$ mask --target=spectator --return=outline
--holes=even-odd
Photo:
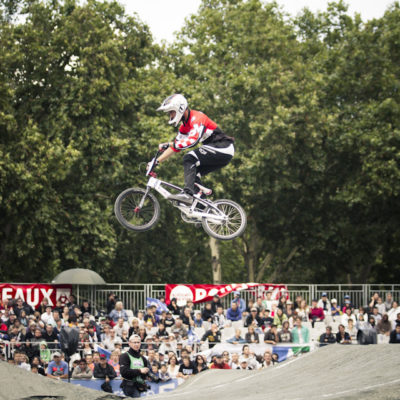
[[[194,321],[194,327],[200,328],[203,327],[203,320],[201,316],[201,312],[200,311],[196,311]]]
[[[25,328],[28,326],[28,320],[25,310],[21,310],[19,313],[19,315],[18,319]]]
[[[42,341],[41,343],[40,341],[40,361],[44,364],[46,365],[51,362],[52,356],[51,357],[51,352],[48,348],[46,341]]]
[[[107,382],[116,378],[116,373],[114,369],[111,365],[107,363],[107,360],[106,355],[102,354],[100,356],[100,361],[99,363],[95,365],[93,373],[94,378],[99,379],[103,379]]]
[[[265,299],[263,301],[263,306],[266,311],[266,309],[270,310],[272,309],[272,305],[278,303],[277,301],[272,299],[272,293],[271,291],[267,291],[265,295]]]
[[[117,301],[119,302],[116,302],[114,310],[113,309],[109,315],[109,316],[114,323],[117,323],[118,319],[121,318],[125,321],[129,320],[128,319],[128,316],[126,311],[125,311],[123,307],[123,303],[121,301]]]
[[[263,356],[263,361],[261,367],[263,369],[268,368],[273,366],[272,356],[271,352],[267,351],[266,350]]]
[[[302,300],[303,300],[303,297],[301,295],[297,295],[296,298],[295,302],[294,303],[294,309],[297,310],[295,309],[300,308]]]
[[[294,313],[293,307],[293,303],[289,298],[286,303],[286,309],[285,314],[290,322],[292,324]]]
[[[177,358],[175,354],[174,353],[168,357],[168,364],[167,371],[168,373],[171,377],[173,379],[177,378],[179,371],[179,367]]]
[[[270,311],[269,309],[265,309],[264,312],[264,314],[262,318],[262,326],[265,328],[270,328],[270,327],[273,323],[274,319],[270,316]]]
[[[256,300],[256,302],[253,306],[257,308],[258,313],[264,309],[263,301],[263,297],[262,296],[258,296]]]
[[[353,310],[349,307],[347,307],[345,313],[342,314],[341,319],[341,324],[343,324],[346,328],[348,325],[348,321],[351,319],[355,325],[356,319],[352,312]]]
[[[19,297],[16,301],[16,306],[13,306],[13,310],[16,315],[18,319],[21,319],[21,315],[20,315],[22,311],[26,314],[24,315],[30,315],[34,313],[34,311],[30,305],[29,305],[20,298]]]
[[[67,379],[68,377],[68,364],[64,361],[61,359],[61,355],[58,351],[53,354],[53,361],[52,361],[48,364],[47,373],[47,377],[55,379]]]
[[[219,306],[223,308],[223,306],[218,295],[214,295],[212,300],[211,303],[211,308],[214,315],[217,311],[217,309]]]
[[[88,300],[83,300],[82,307],[81,305],[80,309],[82,313],[82,314],[89,313],[87,314],[92,315],[92,308]]]
[[[226,316],[226,319],[231,322],[236,321],[241,321],[242,319],[242,312],[240,308],[238,306],[238,302],[232,302],[230,308],[228,308]],[[244,299],[239,299],[242,300]]]
[[[111,354],[108,363],[109,364],[111,365],[116,373],[117,377],[121,376],[120,375],[120,369],[119,360],[120,352],[116,350],[114,350]]]
[[[236,304],[237,308],[240,312],[240,315],[242,315],[242,313],[246,311],[246,303],[245,301],[241,296],[239,291],[234,291],[233,293],[234,297],[231,303],[231,307],[232,309],[232,304]],[[232,321],[234,321],[233,319]]]
[[[325,292],[323,292],[317,304],[317,307],[323,309],[325,317],[326,316],[331,315],[331,304],[327,297],[327,293]]]
[[[45,365],[40,362],[40,360],[39,356],[35,356],[32,358],[31,365],[31,370],[32,368],[32,367],[36,367],[38,371],[39,374],[43,376],[46,376],[46,373],[43,365]]]
[[[27,363],[27,360],[26,355],[24,352],[17,350],[14,353],[14,364],[19,368],[29,371],[31,370],[31,367],[29,363]]]
[[[225,325],[226,321],[226,320],[222,306],[217,306],[217,311],[214,315],[213,318],[213,322],[220,328],[218,329],[223,329]]]
[[[400,315],[400,308],[397,301],[393,301],[392,306],[392,307],[388,312],[388,316],[390,321],[392,322],[396,320],[396,318],[399,319],[398,316],[399,313]]]
[[[183,339],[187,339],[188,333],[187,329],[185,328],[181,319],[180,318],[176,318],[175,323],[172,327],[172,331],[175,335],[177,332],[179,336]]]
[[[144,325],[140,325],[139,327],[139,331],[138,335],[140,338],[142,343],[143,342],[145,341],[147,336],[146,327]]]
[[[397,319],[396,319],[392,322],[392,326],[394,326],[394,327],[399,324],[400,324],[400,313],[397,314]]]
[[[211,366],[210,365],[210,369],[231,369],[231,368],[224,360],[222,354],[218,353],[217,355],[216,353],[215,359]]]
[[[258,314],[258,310],[255,306],[250,309],[250,313],[247,317],[244,324],[245,327],[248,327],[254,324],[258,327],[261,327],[263,322],[261,318],[260,318]]]
[[[159,338],[164,337],[168,337],[169,335],[169,334],[166,329],[163,323],[161,321],[158,325],[158,329],[156,333],[156,336]]]
[[[398,345],[400,342],[400,324],[397,324],[395,329],[390,333],[390,338],[389,343],[393,344],[397,343]]]
[[[66,306],[65,306],[62,313],[61,318],[64,324],[67,324],[69,321],[70,316],[69,312],[69,308]]]
[[[387,312],[392,308],[393,300],[392,294],[390,292],[386,294],[385,302],[384,305],[385,303],[386,312]]]
[[[283,313],[284,312],[286,311],[287,301],[287,296],[288,295],[284,294],[280,296],[278,304],[278,308],[282,309]]]
[[[213,313],[212,309],[212,305],[211,302],[207,302],[205,305],[204,309],[202,311],[202,317],[203,321],[212,322],[214,313]]]
[[[236,329],[235,331],[235,335],[231,338],[227,340],[227,343],[234,344],[242,344],[247,342],[246,340],[241,337],[241,331],[240,329]]]
[[[140,354],[141,340],[138,335],[132,335],[129,339],[129,350],[121,355],[119,360],[120,366],[120,374],[123,379],[121,387],[125,395],[129,397],[140,397],[140,393],[147,390],[147,387],[145,383],[149,370],[149,365],[147,359]]]
[[[188,328],[194,325],[193,319],[191,314],[191,310],[189,307],[185,307],[183,310],[182,314],[181,312],[181,317],[182,323],[188,327]]]
[[[255,331],[254,325],[251,325],[248,327],[248,331],[245,336],[245,342],[248,343],[259,343],[259,335]],[[240,330],[239,331],[240,333]]]
[[[206,331],[202,338],[200,342],[202,344],[206,341],[208,341],[209,348],[213,348],[216,344],[221,342],[221,333],[218,327],[215,323],[213,323],[208,331]]]
[[[286,322],[288,318],[287,317],[284,313],[282,308],[278,308],[275,316],[273,324],[277,326],[278,329],[282,329],[283,323],[285,320]]]
[[[369,321],[363,321],[364,317],[363,313],[359,316],[359,320],[356,325],[358,329],[357,338],[358,343],[361,344],[376,344],[377,342],[377,333],[375,327],[375,320],[373,316],[371,314]]]
[[[169,305],[167,306],[169,310],[170,310],[173,315],[175,315],[179,316],[181,311],[180,307],[177,305],[177,301],[176,298],[172,298]]]
[[[245,344],[242,348],[242,352],[241,359],[246,359],[247,361],[247,363],[250,368],[255,370],[259,368],[259,365],[253,353],[250,352],[250,348],[249,345]]]
[[[264,343],[269,344],[276,345],[279,341],[279,339],[277,331],[277,326],[274,324],[273,324],[268,332],[265,333],[264,338]]]
[[[121,340],[118,336],[117,338],[116,332],[112,329],[110,329],[108,338],[107,336],[103,342],[102,340],[102,345],[107,349],[111,351],[114,351],[115,347],[115,345],[117,342],[121,342]]]
[[[93,377],[93,373],[91,369],[88,366],[85,359],[84,358],[79,361],[78,366],[73,369],[72,375],[72,379],[90,379]]]
[[[310,311],[309,318],[310,319],[312,323],[312,327],[314,328],[314,326],[315,322],[319,322],[324,320],[325,317],[324,312],[322,308],[318,307],[316,299],[313,299]]]
[[[159,316],[156,313],[156,306],[152,306],[154,305],[147,307],[147,311],[144,317],[144,322],[146,325],[151,324],[152,327],[156,327],[159,320]]]
[[[369,308],[372,309],[376,306],[378,301],[379,295],[378,291],[377,293],[376,291],[371,298],[370,302],[369,303]]]
[[[148,380],[151,382],[158,383],[160,380],[159,371],[159,367],[157,363],[153,363],[150,368],[150,370],[148,374]]]
[[[171,378],[171,377],[167,370],[167,366],[164,362],[163,364],[161,364],[159,375],[159,378],[161,382],[166,382],[172,379]]]
[[[131,322],[131,326],[129,327],[128,334],[129,337],[133,335],[134,334],[138,334],[139,332],[139,320],[137,318],[133,318]]]
[[[350,297],[347,293],[344,297],[344,303],[342,303],[341,308],[341,309],[343,313],[345,312],[347,307],[354,309],[354,305],[351,302]]]
[[[253,304],[255,303],[253,299],[249,298],[251,299],[248,299],[247,306],[245,312],[246,313],[242,313],[246,316],[249,315],[251,313],[251,309],[256,306]]]
[[[283,322],[282,330],[279,333],[278,331],[278,336],[279,342],[284,343],[291,343],[292,341],[292,336],[290,331],[289,330],[289,320],[288,322],[287,320]]]
[[[182,363],[179,368],[179,371],[177,377],[185,379],[189,378],[190,376],[194,374],[194,370],[195,368],[193,363],[191,362],[189,357],[188,356],[184,356],[183,358],[182,356]]]
[[[167,311],[166,316],[163,322],[166,328],[171,327],[175,324],[175,320],[172,315],[171,311]]]
[[[390,338],[390,334],[392,329],[392,327],[387,314],[384,314],[382,318],[378,323],[376,328],[377,332],[377,335],[378,343],[388,343]]]
[[[42,336],[45,341],[51,345],[47,346],[51,349],[53,349],[57,347],[56,345],[58,342],[58,332],[54,329],[52,325],[46,325],[45,331]]]
[[[385,313],[386,315],[386,307],[381,297],[378,297],[376,307],[378,309],[378,313],[383,316]]]
[[[309,341],[309,330],[306,326],[302,326],[302,320],[300,317],[296,317],[296,326],[293,328],[292,333],[292,339],[293,343],[297,343],[301,344],[308,343]],[[296,355],[300,352],[307,352],[311,349],[308,346],[304,347],[292,348],[294,354]]]
[[[124,318],[119,318],[116,324],[113,328],[113,329],[116,333],[117,336],[121,337],[122,335],[122,331],[129,331],[129,326],[128,322],[123,319]]]
[[[349,319],[348,321],[348,325],[346,329],[346,330],[349,334],[352,341],[357,339],[357,329],[355,326],[354,320],[353,319]]]
[[[232,370],[233,369],[238,369],[240,364],[239,359],[239,354],[237,353],[233,353],[231,357],[230,363],[229,364]]]
[[[320,337],[319,341],[320,343],[325,345],[328,344],[332,344],[336,343],[336,338],[334,334],[332,333],[332,329],[329,325],[328,327],[327,325],[325,333],[323,333]]]
[[[337,304],[337,300],[336,299],[332,299],[331,302],[331,313],[332,317],[340,316],[342,313],[341,309],[340,308]]]
[[[308,322],[309,320],[309,316],[310,310],[305,300],[301,300],[300,305],[300,307],[296,309],[296,312],[297,316],[301,318],[303,322]]]
[[[93,373],[95,364],[93,361],[93,355],[91,354],[87,354],[85,357],[86,363],[88,367]]]
[[[340,324],[339,326],[339,330],[336,335],[336,342],[342,344],[351,344],[351,339],[349,333],[346,332],[343,324]]]
[[[372,312],[372,314],[370,314],[371,317],[372,315],[375,320],[376,325],[381,319],[382,317],[380,313],[379,315],[378,309],[377,307],[373,307]]]
[[[246,358],[242,357],[239,360],[239,367],[238,365],[237,369],[244,370],[252,370],[252,369],[248,364],[248,360]]]
[[[202,355],[198,354],[195,359],[194,366],[195,366],[194,370],[194,374],[195,374],[199,373],[208,369],[205,358]]]
[[[115,293],[111,292],[108,294],[108,298],[106,306],[107,311],[107,315],[110,315],[113,310],[114,310],[116,303],[116,297]]]

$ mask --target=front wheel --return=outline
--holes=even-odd
[[[135,231],[145,231],[151,229],[156,223],[160,216],[160,206],[158,200],[153,194],[149,193],[146,194],[146,190],[139,188],[129,188],[120,194],[115,201],[114,210],[116,217],[121,224],[127,229]],[[139,205],[144,197],[144,200],[142,206]]]
[[[219,210],[217,211],[212,208],[208,208],[207,213],[211,216],[202,218],[202,225],[205,232],[216,239],[225,240],[231,240],[243,234],[247,224],[247,220],[246,213],[240,205],[230,200],[221,199],[213,202],[213,205]],[[221,220],[213,219],[212,215],[223,215],[225,219]]]

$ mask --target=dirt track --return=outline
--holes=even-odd
[[[366,400],[400,400],[400,345],[349,346],[333,345],[290,360],[267,370],[253,371],[211,370],[193,377],[174,391],[163,395],[151,396],[155,400],[163,399],[178,400],[237,400],[249,399],[256,400],[274,399],[285,400],[349,399]],[[0,361],[0,400],[44,400],[47,395],[49,400],[106,400],[117,399],[118,397],[32,374]]]
[[[163,395],[153,396],[154,400],[164,399],[179,400],[204,400],[243,399],[262,400],[268,399],[291,400],[350,399],[392,400],[400,399],[400,345],[345,346],[341,345],[331,345],[320,349],[312,353],[295,358],[267,370],[255,371],[232,371],[226,370],[208,371],[192,378],[174,391]]]

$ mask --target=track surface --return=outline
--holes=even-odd
[[[354,399],[361,400],[400,400],[400,344],[362,346],[353,345],[332,345],[321,348],[311,353],[303,355],[266,370],[256,371],[248,371],[210,370],[191,378],[172,392],[151,397],[155,400],[165,399],[176,400],[226,400],[242,400],[246,399],[259,400],[271,399],[288,400]]]
[[[172,392],[163,395],[151,396],[154,400],[166,399],[173,400],[244,400],[248,399],[255,400],[275,399],[284,400],[322,400],[326,399],[361,400],[400,400],[400,345],[386,345],[354,346],[333,345],[325,347],[308,354],[295,358],[266,370],[256,371],[222,370],[211,370],[195,376]],[[35,375],[0,361],[0,400],[36,400],[45,396],[52,400],[106,400],[117,399],[119,397]]]

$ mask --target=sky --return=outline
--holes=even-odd
[[[170,43],[174,41],[174,32],[178,31],[183,27],[185,18],[192,14],[196,13],[202,0],[120,0],[121,3],[125,5],[126,11],[130,14],[137,13],[140,19],[147,24],[150,28],[155,39],[159,44],[163,39]],[[347,0],[346,2],[349,6],[349,14],[353,16],[355,12],[360,13],[363,21],[374,18],[380,18],[384,13],[388,6],[394,2],[394,0]],[[329,0],[277,0],[277,3],[282,6],[284,11],[294,16],[301,11],[304,7],[308,7],[314,12],[318,10],[322,11],[326,9]]]

